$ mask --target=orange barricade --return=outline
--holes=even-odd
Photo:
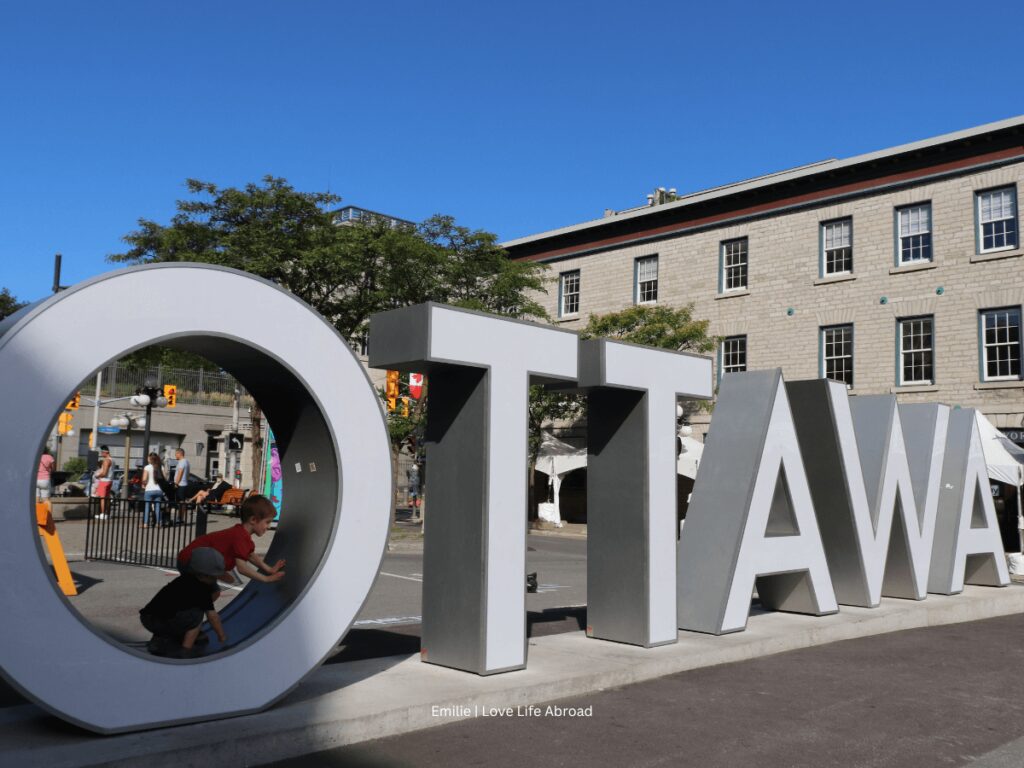
[[[53,520],[49,502],[36,502],[36,515],[40,533],[47,545],[60,588],[66,596],[77,596],[77,589],[72,578],[68,564]]]

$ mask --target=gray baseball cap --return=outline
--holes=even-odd
[[[201,547],[194,550],[189,561],[189,569],[193,572],[201,575],[212,576],[221,576],[225,571],[224,559],[219,551],[209,547]]]

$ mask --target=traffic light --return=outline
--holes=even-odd
[[[68,411],[63,411],[58,418],[58,434],[63,436],[69,434],[73,429],[73,414]]]
[[[65,408],[70,411],[78,410],[80,406],[81,397],[80,392],[76,392],[72,399],[68,402]]]
[[[402,407],[401,414],[404,419],[409,417],[409,396],[404,396],[401,398],[402,402]]]
[[[397,400],[399,392],[399,371],[389,370],[387,373],[385,394],[387,402],[387,408],[389,412],[395,410],[397,406]]]
[[[171,408],[176,407],[176,385],[170,384],[163,384],[163,393],[167,403],[166,407]]]

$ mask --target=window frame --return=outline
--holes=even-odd
[[[912,266],[917,264],[934,263],[934,220],[932,202],[927,200],[894,208],[895,267],[901,267]],[[901,218],[903,214],[919,208],[927,208],[928,214],[928,227],[926,232],[917,232],[903,236],[901,225]],[[909,238],[927,236],[927,258],[914,258],[903,260],[903,243],[904,237]],[[923,244],[919,246],[923,253],[925,248]],[[913,252],[913,246],[909,249]]]
[[[729,293],[749,290],[749,240],[746,236],[720,241],[719,248],[719,293]],[[743,261],[737,264],[726,265],[727,250],[731,245],[743,245],[742,253]],[[728,270],[742,268],[742,285],[728,287],[729,279]]]
[[[1020,247],[1019,212],[1016,184],[1011,184],[974,191],[974,206],[976,253],[985,254],[1014,250]],[[985,196],[1004,191],[1009,191],[1012,195],[1012,216],[987,222],[982,220],[982,201]],[[1013,244],[988,248],[984,248],[984,225],[997,221],[1012,221],[1014,226],[1013,233]]]
[[[853,323],[841,323],[819,327],[819,377],[843,383],[850,389],[854,388],[855,380],[855,339]],[[849,329],[849,355],[835,356],[831,357],[827,356],[827,343],[826,336],[831,331],[836,331],[842,329]],[[848,358],[849,358],[849,370],[850,380],[830,378],[827,374],[829,361]]]
[[[567,317],[578,316],[579,312],[581,296],[581,272],[579,268],[574,270],[568,270],[559,274],[558,313],[559,318]],[[576,308],[572,311],[566,311],[566,299],[570,296],[575,296],[576,302]],[[566,292],[566,285],[567,279],[575,275],[575,292]]]
[[[978,309],[979,323],[978,327],[979,341],[979,377],[982,382],[993,382],[1020,381],[1024,376],[1024,367],[1022,367],[1022,356],[1024,356],[1024,340],[1021,333],[1022,312],[1021,305],[992,308]],[[990,347],[1003,347],[1012,348],[1013,342],[996,342],[990,345],[986,339],[986,316],[1006,313],[1015,315],[1016,323],[1016,363],[1017,373],[1011,373],[1004,375],[989,375],[989,357],[988,352]]]
[[[723,376],[728,373],[746,372],[748,369],[748,338],[747,334],[736,334],[724,337],[719,345],[718,364],[718,380],[720,381]],[[733,370],[726,370],[727,364],[726,360],[730,354],[742,354],[742,368],[737,368],[733,365]],[[727,345],[731,342],[742,342],[742,349],[731,353],[727,349]]]
[[[896,376],[897,386],[923,386],[934,385],[936,381],[935,370],[935,320],[934,315],[918,315],[898,318],[896,322],[896,349],[897,367]],[[930,342],[928,348],[904,349],[904,324],[924,322],[925,320],[929,323],[928,333]],[[926,379],[917,379],[907,380],[906,375],[906,355],[927,353],[929,358],[927,368],[932,376]],[[913,370],[915,366],[911,364],[910,368]]]
[[[853,216],[846,216],[819,222],[819,277],[824,278],[843,275],[851,275],[854,271],[853,257],[854,253],[853,244]],[[827,234],[828,228],[842,224],[848,224],[848,245],[830,249],[827,248]],[[849,270],[828,271],[828,250],[839,250],[844,247],[849,250],[847,258],[849,262]]]
[[[634,259],[634,304],[641,306],[658,304],[658,287],[660,276],[660,263],[658,254],[649,254],[649,255],[638,257]],[[642,299],[645,290],[640,280],[642,264],[653,262],[655,266],[655,276],[653,280],[647,280],[642,282],[648,284],[653,283],[653,298]]]

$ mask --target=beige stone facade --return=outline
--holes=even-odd
[[[746,369],[782,368],[788,380],[823,376],[822,327],[848,324],[853,329],[853,394],[896,393],[901,402],[939,402],[982,409],[999,428],[1020,428],[1024,423],[1024,384],[1020,372],[1020,342],[1016,343],[1014,373],[992,382],[982,363],[981,325],[984,310],[1013,308],[1019,335],[1024,292],[1024,260],[1016,208],[1024,181],[1024,158],[1019,119],[851,160],[798,170],[789,178],[756,180],[737,189],[689,195],[678,202],[507,243],[513,257],[547,262],[555,279],[544,301],[553,318],[560,315],[558,275],[579,270],[579,312],[558,318],[565,328],[581,328],[588,316],[622,309],[636,302],[635,265],[638,258],[658,256],[657,303],[672,306],[694,303],[694,317],[709,320],[712,335],[746,338]],[[931,317],[931,382],[902,386],[900,319]],[[978,239],[979,193],[1009,189],[1014,206],[1012,246],[985,252]],[[930,203],[931,259],[900,265],[897,209]],[[846,219],[851,224],[852,270],[847,274],[823,275],[823,223]],[[746,237],[748,271],[746,289],[722,290],[722,243]]]

